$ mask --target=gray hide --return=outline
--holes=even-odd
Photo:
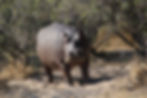
[[[74,27],[72,27],[62,24],[58,23],[54,23],[40,30],[37,36],[37,49],[38,55],[41,61],[45,64],[50,65],[48,64],[53,64],[55,65],[60,63],[61,61],[68,62],[71,60],[71,56],[70,54],[72,53],[76,55],[78,55],[78,51],[80,50],[78,47],[74,46],[74,41],[79,40],[79,34]],[[71,40],[72,38],[72,42],[68,42],[68,40]]]

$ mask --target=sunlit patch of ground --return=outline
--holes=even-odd
[[[133,73],[140,74],[140,72],[135,70],[135,66],[138,66],[138,64],[142,66],[146,66],[146,64],[135,60],[129,62],[123,63],[116,63],[112,62],[110,63],[106,63],[102,61],[96,61],[91,63],[91,65],[92,65],[90,70],[92,79],[90,80],[88,84],[82,86],[77,82],[80,78],[80,72],[77,68],[73,70],[73,74],[75,82],[76,83],[72,86],[68,85],[66,81],[63,79],[61,79],[62,75],[60,73],[56,73],[56,79],[55,83],[50,84],[45,82],[44,78],[45,76],[44,75],[39,79],[36,78],[38,77],[25,79],[17,80],[12,80],[8,82],[7,89],[4,90],[5,87],[1,88],[0,93],[0,98],[147,98],[147,86],[145,83],[139,82],[136,83],[139,79],[135,76],[130,73]],[[145,77],[142,76],[142,81],[146,81]],[[145,70],[144,69],[145,75],[147,70]],[[142,68],[145,69],[145,67]],[[144,70],[139,69],[143,71]]]

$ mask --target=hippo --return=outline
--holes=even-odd
[[[39,31],[37,34],[37,43],[36,48],[38,56],[43,65],[45,70],[48,75],[49,82],[53,82],[54,81],[53,72],[55,70],[59,70],[63,72],[64,74],[64,76],[67,80],[69,84],[73,84],[73,80],[71,76],[71,70],[74,66],[78,66],[81,70],[82,77],[83,81],[87,81],[89,77],[89,46],[88,41],[82,30],[79,30],[72,26],[66,25],[61,23],[55,22],[39,30]]]

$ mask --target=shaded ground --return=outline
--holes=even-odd
[[[62,76],[61,73],[56,73],[56,82],[52,84],[47,84],[45,81],[45,75],[41,75],[40,79],[38,76],[34,78],[30,78],[23,80],[12,80],[8,82],[8,86],[6,85],[1,86],[0,94],[0,98],[147,98],[147,87],[143,86],[139,87],[133,87],[132,81],[129,78],[129,73],[130,67],[132,63],[120,63],[118,67],[118,63],[105,63],[101,61],[97,61],[90,64],[92,65],[90,70],[92,79],[89,82],[89,83],[83,86],[79,85],[77,81],[80,79],[80,73],[77,67],[73,70],[73,74],[75,82],[74,86],[69,86],[64,79],[61,79]],[[5,84],[5,80],[4,82],[0,84]]]

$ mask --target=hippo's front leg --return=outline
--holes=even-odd
[[[80,67],[81,67],[81,71],[83,79],[84,84],[85,83],[88,82],[89,78],[90,78],[89,75],[89,60],[85,60]]]

